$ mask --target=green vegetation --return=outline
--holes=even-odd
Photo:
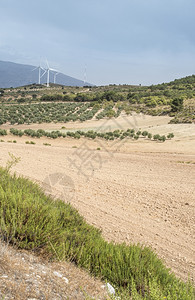
[[[190,164],[195,164],[195,162],[191,161],[177,161],[177,163]]]
[[[167,136],[168,139],[174,138],[174,134],[173,133],[169,133]]]
[[[81,122],[91,119],[96,115],[96,119],[118,117],[124,110],[128,115],[133,111],[146,114],[155,115],[169,115],[173,117],[172,123],[185,123],[194,122],[195,100],[195,74],[169,83],[147,86],[114,85],[95,87],[64,87],[46,88],[42,86],[33,86],[17,89],[3,89],[0,95],[0,125],[8,122],[12,124],[23,124],[57,122],[65,122],[80,120]]]
[[[75,120],[85,121],[92,118],[98,110],[96,107],[93,107],[93,104],[85,103],[86,104],[80,103],[46,103],[44,104],[36,104],[16,105],[12,105],[8,106],[4,105],[0,106],[0,125],[7,122],[13,125],[16,124],[23,124],[42,123],[61,122],[65,123],[71,121],[77,121]]]
[[[12,128],[11,127],[10,132],[10,133],[16,136],[20,137],[24,135],[29,136],[35,138],[33,137],[39,138],[43,136],[54,139],[62,137],[63,138],[69,137],[77,139],[79,139],[83,137],[91,139],[101,138],[107,140],[112,140],[129,138],[133,139],[133,138],[137,140],[141,137],[144,138],[148,138],[150,141],[152,138],[152,134],[147,131],[142,131],[144,132],[139,131],[137,132],[136,133],[134,129],[127,129],[126,131],[122,130],[118,130],[102,133],[104,132],[98,132],[91,130],[85,132],[80,130],[74,131],[68,131],[65,133],[60,132],[62,131],[53,131],[49,132],[45,131],[42,129],[35,130],[29,129],[25,129],[24,131]],[[166,140],[166,136],[161,136],[157,134],[153,136],[154,141],[155,140],[164,141]],[[174,133],[169,133],[167,136],[168,140],[174,137]]]
[[[0,136],[4,136],[7,135],[7,131],[2,129],[0,129]]]
[[[152,134],[146,131],[140,132],[142,131],[137,131],[136,133],[134,129],[127,129],[126,131],[122,130],[117,130],[103,133],[90,130],[85,132],[80,130],[74,131],[67,131],[66,133],[62,133],[60,130],[48,132],[42,129],[34,130],[30,129],[26,129],[23,131],[18,129],[12,128],[11,127],[10,132],[12,135],[21,137],[23,135],[32,137],[33,138],[39,138],[43,136],[54,139],[61,137],[63,138],[70,137],[77,139],[84,137],[92,139],[101,138],[107,140],[112,140],[130,138],[137,140],[138,139],[142,136],[142,138],[147,138],[151,140],[152,140]],[[166,139],[170,139],[174,137],[174,133],[169,133],[166,138],[166,136],[165,135],[161,136],[158,134],[153,135],[153,140],[165,141]],[[0,129],[0,135],[7,135],[7,131],[5,130]],[[33,144],[35,142],[28,142],[28,141],[25,143],[29,144],[29,143]],[[16,144],[16,141],[12,141],[15,142]]]
[[[32,141],[27,141],[24,143],[29,144],[35,145],[36,143]]]
[[[45,195],[38,186],[27,179],[10,175],[7,169],[0,168],[0,176],[1,180],[0,185],[0,238],[18,247],[18,248],[32,250],[38,254],[41,254],[52,260],[68,260],[75,263],[78,266],[88,270],[91,274],[109,282],[114,285],[118,293],[129,295],[126,299],[130,299],[130,295],[135,299],[150,299],[157,300],[161,299],[176,300],[181,299],[190,300],[194,299],[194,291],[191,283],[185,283],[176,278],[163,264],[149,248],[138,245],[131,245],[108,243],[102,237],[100,231],[92,226],[87,224],[74,208],[60,200],[56,201]]]
[[[182,110],[183,108],[183,100],[184,102],[183,98],[176,98],[172,100],[171,104],[171,108],[172,112],[177,112]]]

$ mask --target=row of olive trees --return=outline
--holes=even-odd
[[[38,130],[26,129],[24,131],[13,128],[10,128],[10,133],[16,136],[21,136],[25,135],[27,136],[39,138],[43,136],[55,139],[61,137],[65,138],[67,137],[71,137],[76,139],[80,139],[82,137],[93,139],[97,138],[101,138],[107,140],[112,140],[130,138],[137,140],[140,138],[146,138],[150,140],[156,140],[164,142],[166,139],[170,139],[174,137],[174,133],[170,133],[166,136],[164,135],[162,136],[158,134],[153,135],[147,131],[140,131],[140,130],[136,132],[134,129],[127,129],[126,131],[122,130],[118,130],[107,132],[98,132],[91,130],[85,132],[80,130],[74,131],[68,131],[65,133],[58,130],[59,131],[54,131],[48,132],[41,129]]]

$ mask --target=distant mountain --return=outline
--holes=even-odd
[[[39,72],[38,67],[35,71],[31,71],[36,68],[36,66],[20,64],[11,62],[1,61],[0,62],[0,88],[4,88],[15,87],[23,86],[35,83],[38,83],[38,74]],[[58,73],[56,77],[55,83],[67,86],[75,86],[92,85],[88,83],[84,83],[84,81],[71,77],[62,73]],[[46,73],[41,79],[41,83],[46,83],[47,79]],[[54,81],[54,75],[51,71],[50,74],[50,82],[53,83]]]

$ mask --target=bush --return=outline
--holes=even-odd
[[[183,98],[176,98],[172,100],[171,107],[172,112],[177,112],[182,110],[183,108]]]
[[[164,142],[165,142],[166,138],[166,136],[164,134],[163,136],[159,136],[158,140]]]
[[[4,136],[7,135],[7,131],[2,129],[0,129],[0,136]]]
[[[35,145],[36,143],[32,141],[27,141],[24,143],[29,144]]]
[[[155,134],[154,136],[153,134],[153,139],[155,140],[159,140],[160,136],[159,134]]]
[[[169,133],[167,136],[168,139],[170,139],[174,137],[174,134],[173,133]]]
[[[148,132],[147,131],[143,131],[142,134],[142,136],[146,137],[147,135],[148,137]]]
[[[19,137],[23,136],[24,132],[20,130],[12,128],[10,130],[11,135],[12,134],[17,136],[21,136]]]
[[[120,291],[120,290],[130,294],[139,296],[139,299],[179,299],[192,300],[194,295],[193,287],[189,284],[184,283],[178,279],[165,267],[161,261],[149,248],[136,245],[115,244],[104,240],[101,235],[100,231],[92,226],[87,224],[82,216],[80,216],[76,210],[62,201],[55,201],[45,195],[37,185],[24,178],[12,176],[4,169],[0,168],[0,219],[1,229],[0,234],[1,238],[13,244],[19,248],[33,250],[53,259],[68,260],[83,268],[87,269],[92,274],[110,282]]]

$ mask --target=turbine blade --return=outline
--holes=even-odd
[[[40,77],[41,77],[41,78],[45,75],[47,71],[45,69],[43,73]]]
[[[62,73],[61,72],[55,69],[51,68],[50,69],[50,70],[58,73]]]
[[[46,57],[46,63],[49,70],[49,64],[47,59]]]

